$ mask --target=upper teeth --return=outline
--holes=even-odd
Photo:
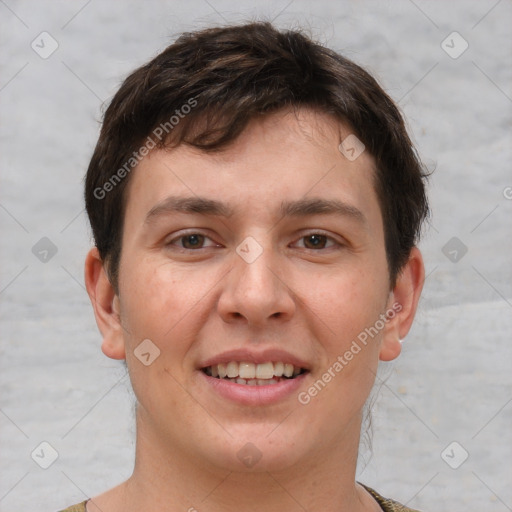
[[[271,379],[274,377],[290,377],[298,375],[301,371],[301,368],[288,363],[276,362],[268,362],[259,364],[255,364],[251,362],[237,362],[234,361],[226,363],[220,363],[206,368],[206,372],[213,377],[225,378],[226,377],[230,378],[255,379]]]

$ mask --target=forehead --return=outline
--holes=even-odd
[[[325,114],[310,110],[290,111],[283,110],[260,119],[253,119],[237,139],[221,151],[207,152],[183,144],[170,150],[154,150],[141,161],[133,173],[127,192],[127,221],[142,218],[169,195],[188,197],[195,196],[210,198],[227,204],[234,213],[250,213],[270,216],[281,207],[283,201],[297,201],[310,197],[341,201],[365,212],[365,216],[380,225],[381,219],[377,198],[374,188],[374,160],[365,150],[356,159],[346,158],[353,154],[340,151],[340,143],[354,137],[349,127]]]

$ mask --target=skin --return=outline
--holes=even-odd
[[[234,143],[221,152],[207,153],[182,145],[172,150],[155,150],[139,164],[130,179],[119,273],[119,296],[113,289],[95,248],[86,257],[85,280],[103,340],[102,350],[108,357],[126,360],[137,401],[137,444],[135,468],[131,479],[87,503],[89,512],[150,510],[249,511],[360,511],[381,510],[371,496],[354,480],[363,406],[372,388],[379,360],[396,359],[413,320],[425,275],[421,254],[416,247],[391,290],[385,250],[382,216],[373,184],[373,158],[366,151],[351,162],[337,148],[350,131],[324,113],[282,111],[252,122]],[[349,348],[358,335],[396,302],[403,308],[306,406],[298,402],[296,393],[270,406],[243,406],[220,396],[204,383],[197,365],[223,351],[247,347],[252,349],[281,348],[309,363],[309,372],[298,391],[305,391]],[[281,203],[306,199],[338,200],[360,211],[362,219],[333,213],[282,217]],[[215,199],[233,210],[228,216],[166,211],[162,206],[168,196]],[[149,367],[142,364],[133,353],[143,339],[149,339],[160,349],[160,355]],[[249,235],[259,243],[263,253],[249,265],[235,250]],[[236,453],[250,441],[262,456],[251,469],[242,464]],[[205,235],[203,247],[197,239],[179,238],[194,233]]]

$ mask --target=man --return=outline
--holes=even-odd
[[[85,198],[96,244],[86,258],[85,279],[103,341],[102,350],[109,358],[125,359],[137,401],[137,448],[133,475],[123,484],[68,510],[115,512],[148,510],[249,511],[343,511],[410,510],[354,481],[363,408],[373,384],[379,360],[394,360],[413,321],[424,278],[423,261],[415,244],[428,209],[422,170],[397,108],[371,76],[355,64],[297,32],[281,32],[265,22],[188,33],[127,78],[107,109],[100,137],[87,173]]]

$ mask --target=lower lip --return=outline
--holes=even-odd
[[[221,379],[208,376],[203,371],[199,371],[206,382],[217,394],[227,399],[243,405],[248,405],[253,406],[274,404],[296,393],[298,389],[309,372],[306,372],[292,379],[283,379],[277,383],[265,385],[253,385],[255,386],[234,383],[225,379]]]

